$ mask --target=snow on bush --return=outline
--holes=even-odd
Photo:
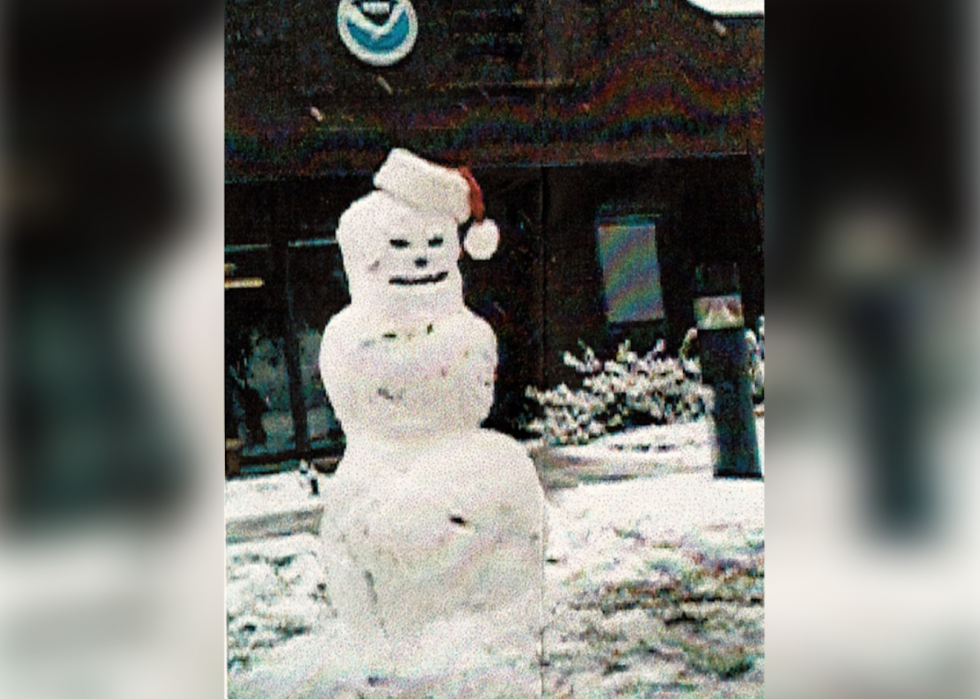
[[[571,389],[564,383],[553,389],[542,391],[532,386],[525,393],[541,407],[542,416],[525,422],[526,430],[542,435],[550,445],[584,444],[602,435],[641,425],[674,423],[699,419],[710,411],[712,393],[697,377],[687,373],[679,360],[666,356],[664,341],[660,339],[652,351],[641,357],[631,350],[629,341],[621,344],[614,360],[601,361],[591,348],[582,343],[583,354],[581,358],[567,351],[563,357],[564,363],[584,376],[581,389]]]

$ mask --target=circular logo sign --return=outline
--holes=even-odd
[[[338,9],[337,21],[340,35],[345,45],[358,59],[375,66],[389,66],[403,59],[413,48],[417,36],[418,26],[414,8],[409,0],[341,0]]]

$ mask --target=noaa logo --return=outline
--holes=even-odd
[[[411,51],[416,40],[418,28],[414,9],[409,0],[341,0],[338,9],[337,19],[339,33],[346,47],[360,60],[375,66],[388,66],[400,61]]]

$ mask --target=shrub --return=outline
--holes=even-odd
[[[650,352],[641,357],[631,350],[629,341],[620,346],[615,359],[601,362],[592,349],[580,342],[583,352],[582,358],[567,351],[563,357],[565,364],[584,376],[581,389],[571,389],[566,384],[544,391],[529,386],[525,394],[539,405],[542,415],[524,423],[527,430],[542,436],[551,445],[584,444],[602,435],[641,425],[663,424],[700,419],[710,410],[711,391],[697,377],[686,373],[679,360],[666,356],[664,343],[661,339]]]

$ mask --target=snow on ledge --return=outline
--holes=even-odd
[[[689,3],[698,7],[713,15],[726,16],[733,16],[764,15],[764,10],[765,4],[764,0],[688,0]]]
[[[302,532],[318,533],[323,511],[323,502],[319,497],[312,496],[308,485],[295,471],[268,476],[228,481],[225,487],[225,505],[226,539],[231,542],[294,534]]]

